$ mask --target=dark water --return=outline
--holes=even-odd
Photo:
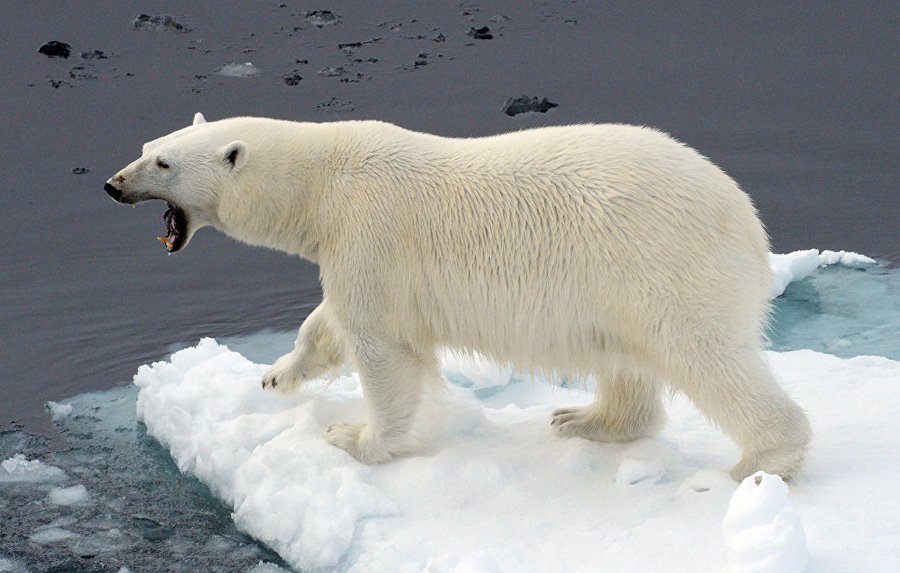
[[[210,231],[201,232],[185,252],[168,258],[154,238],[162,229],[162,207],[151,205],[132,211],[114,205],[101,190],[105,179],[139,154],[142,142],[186,125],[196,110],[214,119],[238,114],[315,121],[378,118],[414,129],[459,136],[487,134],[533,126],[582,122],[627,122],[658,126],[700,150],[728,171],[756,201],[778,253],[809,247],[853,250],[887,261],[900,262],[900,200],[897,195],[898,151],[898,3],[766,4],[690,3],[686,5],[582,2],[328,3],[201,1],[175,4],[156,1],[49,3],[11,1],[0,7],[0,34],[4,39],[0,101],[5,115],[0,126],[0,190],[7,232],[0,243],[1,325],[4,343],[0,354],[0,426],[53,434],[42,403],[127,383],[138,364],[163,356],[165,349],[208,335],[219,336],[294,328],[320,299],[316,267],[278,253],[242,246]],[[543,96],[560,105],[545,113],[508,117],[500,110],[508,97]],[[172,12],[191,32],[133,29],[135,15]],[[262,71],[247,79],[213,75],[224,63],[249,61]],[[37,50],[50,39],[67,42],[74,51],[69,59],[48,59]],[[318,29],[302,16],[311,9],[331,9],[341,22]],[[494,32],[491,40],[473,39],[466,31],[486,25]],[[317,75],[326,66],[345,68],[342,78]],[[107,53],[108,59],[84,60],[79,54],[94,49]],[[375,40],[347,52],[337,44]],[[285,84],[282,75],[302,76],[295,86]]]
[[[55,426],[65,447],[53,447],[46,438],[18,431],[0,431],[0,462],[19,454],[63,470],[65,477],[37,482],[0,483],[0,571],[4,571],[4,558],[20,565],[13,572],[117,573],[122,566],[136,572],[245,572],[261,561],[284,565],[278,556],[235,528],[230,511],[198,480],[181,474],[166,450],[147,435],[144,426],[135,420],[136,387],[129,386],[98,393],[82,394],[69,402],[74,412]],[[85,485],[89,498],[75,505],[57,505],[47,500],[51,487],[67,487],[75,484]],[[63,532],[67,537],[56,540],[39,539],[48,532]]]

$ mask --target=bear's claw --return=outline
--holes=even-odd
[[[278,359],[262,378],[261,385],[262,389],[287,394],[299,388],[302,383],[302,373],[297,373],[292,353]]]

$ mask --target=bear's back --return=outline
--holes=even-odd
[[[357,126],[370,134],[354,144],[363,161],[357,162],[347,220],[360,221],[364,229],[346,225],[343,241],[353,253],[349,266],[379,277],[380,285],[368,285],[391,298],[390,312],[412,324],[422,319],[411,339],[426,331],[450,346],[467,342],[520,363],[543,354],[558,356],[565,346],[609,335],[609,341],[648,336],[660,313],[732,305],[732,299],[746,298],[746,323],[751,327],[765,311],[767,239],[750,200],[727,175],[694,150],[653,129],[620,125],[583,125],[535,129],[484,138],[457,139],[421,134],[382,124]],[[524,339],[525,347],[511,344]]]

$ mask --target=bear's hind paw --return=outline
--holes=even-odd
[[[572,407],[559,409],[553,412],[551,419],[551,424],[558,435],[565,437],[581,437],[589,440],[600,441],[612,441],[595,414],[593,410],[588,407]]]
[[[388,461],[393,457],[391,453],[376,444],[365,424],[334,423],[326,431],[324,438],[327,443],[345,451],[360,462],[371,465]]]

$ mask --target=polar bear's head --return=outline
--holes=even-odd
[[[215,122],[208,125],[202,115],[197,113],[191,126],[144,144],[141,157],[124,168],[106,182],[104,189],[118,203],[133,204],[156,199],[166,201],[169,208],[165,211],[166,235],[158,238],[172,254],[186,246],[195,232],[202,227],[217,224],[217,207],[222,186],[239,172],[247,161],[247,145],[215,127]]]

